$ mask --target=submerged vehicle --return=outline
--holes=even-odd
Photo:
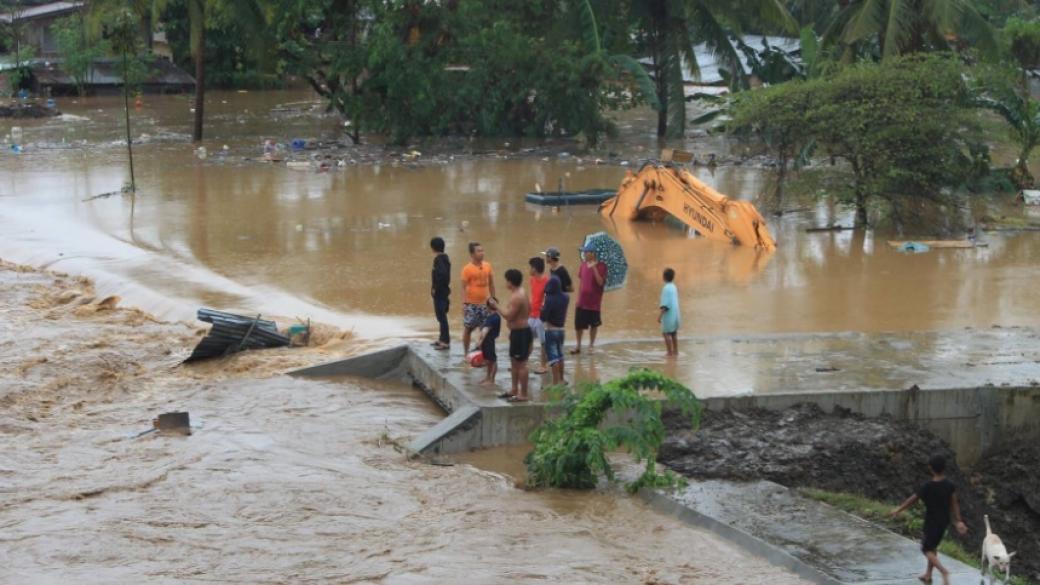
[[[765,221],[751,202],[732,200],[706,184],[682,167],[660,162],[647,162],[637,173],[628,170],[615,196],[600,204],[600,213],[606,217],[631,221],[642,219],[660,220],[670,214],[705,237],[769,251],[775,250],[776,243],[769,231]]]

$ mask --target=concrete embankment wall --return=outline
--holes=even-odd
[[[828,412],[837,407],[870,417],[888,416],[894,419],[912,422],[931,431],[949,443],[957,453],[959,464],[970,466],[989,450],[1013,443],[1040,441],[1040,387],[985,387],[978,388],[884,391],[865,391],[822,393],[789,393],[706,399],[708,409],[730,408],[735,409],[759,408],[780,410],[799,403],[815,403]]]
[[[759,408],[781,410],[799,403],[814,403],[829,413],[836,407],[869,417],[885,416],[914,423],[930,430],[949,443],[956,452],[960,465],[971,466],[987,451],[1017,441],[1040,442],[1040,386],[1008,387],[983,386],[974,388],[886,390],[860,390],[833,392],[788,392],[704,399],[707,409],[736,409]],[[443,454],[526,442],[530,433],[545,417],[545,404],[510,405],[494,398],[494,390],[476,388],[469,373],[444,356],[422,347],[399,346],[394,348],[296,371],[293,375],[322,377],[349,376],[404,379],[421,389],[450,416],[417,439],[412,447],[416,453]]]

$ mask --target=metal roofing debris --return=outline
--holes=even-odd
[[[276,324],[272,321],[260,319],[260,315],[253,317],[244,316],[202,308],[197,311],[197,318],[201,321],[212,323],[213,327],[194,349],[191,355],[186,359],[184,363],[205,359],[224,356],[243,350],[282,347],[290,345],[290,338],[279,333]]]

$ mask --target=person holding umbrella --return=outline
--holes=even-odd
[[[601,304],[608,276],[608,266],[597,258],[597,248],[588,240],[583,247],[584,261],[579,269],[578,279],[580,287],[575,313],[576,347],[571,350],[570,354],[580,354],[583,334],[586,329],[590,331],[588,349],[592,350],[594,346],[598,329],[602,325],[601,316]]]

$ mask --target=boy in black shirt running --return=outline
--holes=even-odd
[[[940,564],[937,549],[950,522],[951,510],[955,521],[955,527],[959,534],[965,534],[968,530],[961,517],[959,506],[955,492],[956,486],[944,476],[946,464],[945,459],[939,455],[935,455],[928,462],[929,471],[932,475],[931,481],[922,484],[915,493],[889,514],[892,518],[899,515],[919,500],[923,500],[925,507],[925,517],[921,549],[928,562],[925,572],[917,578],[924,583],[931,583],[933,568],[938,570],[942,576],[944,585],[949,585],[949,572]]]

